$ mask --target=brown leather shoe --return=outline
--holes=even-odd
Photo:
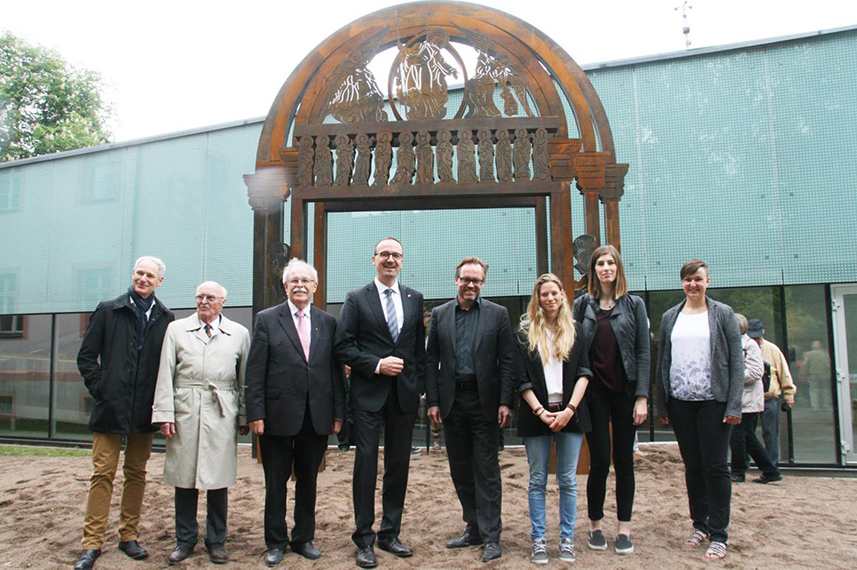
[[[184,544],[178,544],[172,553],[168,556],[168,563],[170,566],[175,565],[183,561],[190,556],[193,551],[193,546],[189,546]]]
[[[215,564],[226,564],[229,560],[229,556],[226,550],[222,544],[209,544],[206,546],[209,554],[210,561]]]

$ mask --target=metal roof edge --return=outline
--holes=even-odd
[[[581,67],[585,72],[603,69],[612,68],[677,59],[750,48],[807,39],[822,36],[857,31],[857,23],[855,25],[769,38],[758,39],[741,42],[664,53],[581,65]]]
[[[72,157],[98,152],[117,149],[190,136],[265,122],[266,116],[239,120],[200,127],[158,135],[88,147],[4,162],[0,164],[0,169],[7,168]]]

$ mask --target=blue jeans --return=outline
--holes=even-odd
[[[554,436],[557,443],[557,480],[559,488],[560,539],[573,539],[576,519],[577,499],[577,484],[576,471],[583,437],[582,433],[559,432],[552,436],[523,437],[523,441],[526,448],[530,474],[528,494],[529,509],[532,528],[531,536],[533,540],[546,538],[546,490],[550,445]]]

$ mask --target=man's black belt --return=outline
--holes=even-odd
[[[478,387],[476,379],[476,375],[458,375],[455,377],[456,389],[464,391],[477,391]]]

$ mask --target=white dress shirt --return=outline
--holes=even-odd
[[[374,282],[378,291],[382,309],[384,313],[385,319],[388,317],[387,312],[386,295],[385,291],[389,288],[393,290],[392,299],[397,315],[397,322],[398,330],[400,333],[403,326],[404,317],[403,308],[403,304],[398,282],[397,280],[392,287],[388,287],[379,281],[376,276]]]

